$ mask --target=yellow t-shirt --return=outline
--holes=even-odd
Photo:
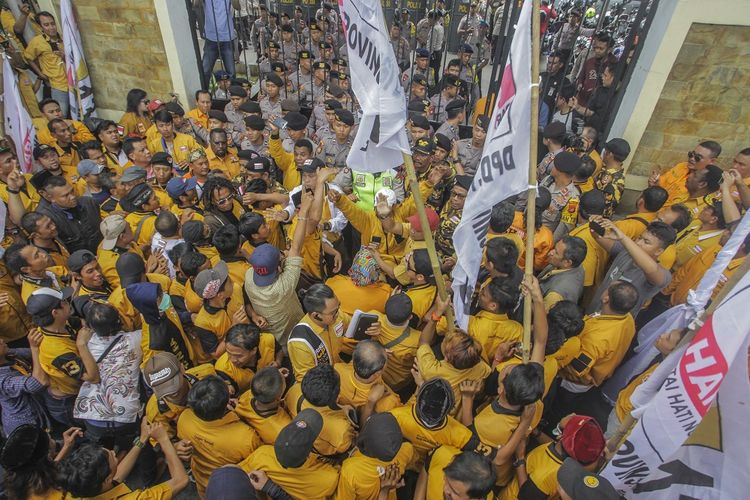
[[[41,34],[32,38],[23,53],[24,57],[30,61],[36,61],[43,74],[49,78],[50,85],[53,89],[68,92],[68,82],[65,70],[65,63],[57,54],[53,52],[52,47],[46,35]],[[62,39],[60,36],[57,42],[58,50],[64,53],[64,48]]]
[[[539,446],[532,450],[526,457],[526,468],[529,479],[538,490],[549,497],[552,497],[557,492],[557,473],[565,458],[559,454],[555,449],[555,443],[547,443],[549,444]],[[519,487],[517,478],[514,474],[512,481],[503,489],[498,497],[501,500],[514,500],[518,499]],[[525,488],[530,487],[525,484]]]
[[[223,159],[219,158],[213,151],[211,147],[206,149],[207,157],[209,161],[209,168],[212,170],[217,169],[224,172],[232,179],[240,174],[240,166],[236,148],[229,147],[225,156]]]
[[[147,147],[152,153],[161,152],[165,152],[172,155],[174,165],[177,165],[187,161],[191,151],[202,148],[191,135],[183,134],[175,131],[175,136],[172,142],[172,152],[168,151],[169,147],[168,142],[165,150],[163,138],[160,133],[147,143]]]
[[[121,136],[126,137],[134,135],[145,137],[149,128],[153,125],[149,118],[140,116],[132,112],[126,112],[120,119],[119,124],[122,128]]]
[[[238,464],[243,470],[249,473],[255,470],[264,471],[268,477],[294,498],[303,499],[322,499],[327,498],[334,494],[339,478],[339,471],[314,453],[310,454],[304,464],[296,468],[285,468],[277,461],[273,445],[265,445],[260,447],[248,457]]]
[[[388,284],[383,282],[378,282],[362,287],[355,285],[349,276],[345,275],[337,274],[327,280],[326,283],[334,292],[336,296],[341,302],[341,310],[350,315],[357,309],[364,311],[373,310],[384,312],[385,304],[389,297],[392,290]]]
[[[437,289],[436,285],[425,284],[408,287],[404,289],[404,293],[409,296],[412,301],[412,311],[413,315],[419,318],[420,324],[424,317],[431,308],[437,294]]]
[[[168,500],[172,499],[173,491],[167,482],[161,483],[149,488],[132,490],[126,483],[119,483],[113,488],[97,496],[81,498],[80,500]],[[68,500],[79,499],[68,494],[65,498]]]
[[[416,353],[419,346],[420,331],[408,326],[394,326],[389,323],[385,315],[376,311],[369,312],[378,315],[381,328],[381,333],[374,339],[391,351],[383,373],[383,379],[388,386],[397,390],[404,386],[411,378],[411,370]]]
[[[390,465],[398,465],[399,474],[404,474],[406,468],[413,459],[414,451],[412,444],[404,441],[394,458],[387,462],[374,458],[365,456],[358,449],[342,463],[339,481],[334,500],[348,500],[352,499],[363,500],[377,500],[380,489],[380,480],[379,467],[384,469]],[[389,500],[395,500],[396,496],[395,490],[390,490]]]
[[[276,342],[274,336],[269,333],[261,333],[259,342],[257,363],[255,368],[241,367],[236,366],[230,361],[229,356],[226,352],[219,357],[215,364],[216,371],[230,381],[236,388],[236,394],[241,394],[248,390],[255,373],[262,368],[270,365],[275,361]]]
[[[139,246],[150,244],[156,231],[155,224],[157,216],[152,212],[145,213],[141,212],[131,212],[124,218],[130,226],[133,233],[136,237],[135,243]]]
[[[356,378],[353,365],[350,363],[337,363],[334,367],[340,378],[340,390],[338,400],[339,404],[351,406],[358,410],[362,407],[367,404],[369,392],[374,384],[383,383],[381,376],[369,383],[362,382]],[[379,413],[388,411],[401,405],[399,397],[393,393],[386,386],[386,394],[375,404],[375,411]]]
[[[180,415],[177,425],[177,438],[191,441],[193,448],[191,460],[191,466],[197,489],[200,496],[204,496],[210,474],[217,468],[225,465],[238,463],[246,458],[261,445],[261,441],[253,429],[241,420],[234,411],[230,411],[221,418],[213,421],[205,421],[197,417],[192,409],[187,409]]]
[[[77,395],[81,385],[85,368],[82,361],[74,338],[76,333],[74,329],[68,325],[66,333],[57,333],[41,328],[40,329],[44,336],[44,340],[39,349],[39,355],[40,365],[49,378],[49,388],[59,394],[70,396]]]
[[[233,322],[226,309],[218,309],[204,303],[194,320],[194,327],[205,353],[208,354],[215,352],[219,345],[224,339],[226,332],[233,326]]]
[[[295,329],[304,329],[306,324],[322,340],[332,365],[340,361],[340,353],[343,349],[342,339],[351,318],[341,310],[338,317],[331,325],[324,329],[313,322],[309,315],[305,315],[298,324],[293,328],[287,343],[288,354],[293,368],[296,381],[301,383],[305,373],[318,364],[318,357],[313,352],[306,341],[295,338]]]
[[[283,406],[279,406],[275,412],[271,414],[260,414],[254,405],[252,393],[248,391],[240,396],[235,412],[257,432],[260,438],[263,443],[273,445],[280,432],[285,426],[291,422],[292,418]]]
[[[523,326],[515,320],[509,319],[507,314],[498,314],[482,310],[478,314],[470,316],[468,326],[467,332],[482,345],[482,358],[484,362],[489,364],[494,357],[495,352],[500,344],[509,341],[521,341],[523,333]],[[438,324],[438,332],[444,334],[447,330],[447,320],[443,317]]]
[[[420,373],[425,380],[427,380],[438,377],[446,379],[450,384],[454,394],[455,404],[451,414],[456,415],[460,409],[462,400],[459,386],[462,381],[467,380],[484,380],[491,372],[490,366],[482,360],[472,367],[464,369],[457,369],[445,360],[437,360],[430,346],[425,344],[419,346],[416,358]]]
[[[100,244],[97,250],[97,259],[105,278],[114,289],[120,286],[120,279],[116,269],[116,263],[122,253],[126,252],[135,253],[143,258],[143,254],[141,250],[135,242],[131,242],[129,246],[126,250],[121,250],[116,248],[112,250],[104,250]]]

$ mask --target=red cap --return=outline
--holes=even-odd
[[[158,108],[164,104],[161,100],[157,99],[153,99],[155,100],[151,100],[147,106],[148,111],[152,113],[156,111]]]
[[[426,216],[430,227],[430,231],[433,232],[438,228],[439,222],[439,217],[435,210],[426,206],[425,210]],[[414,230],[417,231],[422,232],[422,228],[420,220],[418,214],[415,214],[407,218],[407,222],[409,222]]]
[[[591,417],[582,415],[574,415],[566,424],[563,430],[560,440],[562,447],[568,455],[582,464],[586,465],[594,462],[602,455],[606,442],[601,428],[597,422]]]

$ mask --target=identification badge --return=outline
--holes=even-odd
[[[561,214],[561,222],[568,224],[575,224],[577,220],[578,216],[579,198],[571,198],[565,208]]]
[[[345,331],[343,321],[339,321],[335,324],[334,328],[334,332],[337,337],[342,337]]]

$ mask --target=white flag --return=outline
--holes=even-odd
[[[405,129],[404,92],[400,82],[400,73],[386,27],[380,2],[359,0],[339,0],[339,4],[348,51],[352,88],[361,106],[363,115],[347,159],[348,166],[354,170],[375,173],[384,171],[403,164],[403,153],[410,154],[410,149]]]
[[[532,0],[525,0],[519,18],[504,71],[499,95],[496,101],[489,126],[481,160],[463,209],[462,219],[453,233],[453,241],[458,259],[453,271],[454,308],[457,322],[461,328],[467,328],[469,311],[484,248],[491,212],[494,205],[512,196],[527,190],[529,183],[529,165],[531,102],[531,21]]]
[[[22,170],[27,173],[32,171],[33,164],[32,151],[36,135],[31,118],[23,103],[19,89],[16,75],[11,66],[7,57],[3,57],[3,82],[5,125],[5,133],[13,139],[19,164]]]
[[[632,399],[651,388],[649,384],[662,382],[658,392],[647,405],[636,409],[633,414],[640,418],[633,430],[602,473],[617,488],[627,493],[628,498],[694,498],[744,498],[750,479],[746,456],[750,440],[745,427],[750,417],[750,385],[748,381],[747,352],[750,335],[750,318],[743,314],[750,300],[750,275],[746,274],[720,304],[687,346],[671,354],[645,383],[635,391]]]
[[[91,116],[96,116],[92,85],[83,52],[83,46],[81,42],[80,34],[72,7],[71,0],[61,0],[60,4],[62,31],[62,35],[64,43],[66,72],[68,81],[69,93],[69,105],[71,118],[75,120],[82,120]]]

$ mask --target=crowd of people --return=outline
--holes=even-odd
[[[615,489],[595,472],[608,459],[606,445],[632,408],[629,397],[685,335],[679,330],[664,332],[654,344],[660,354],[611,401],[599,390],[630,354],[639,328],[668,308],[685,302],[750,205],[750,148],[725,154],[716,139],[699,142],[681,163],[654,173],[632,207],[623,204],[628,141],[602,137],[598,91],[609,78],[611,38],[592,32],[594,50],[576,79],[568,80],[565,27],[546,67],[541,123],[533,255],[526,254],[526,197],[511,198],[494,206],[466,332],[450,323],[452,303],[437,293],[437,270],[449,280],[457,259],[452,239],[482,154],[489,117],[480,113],[468,138],[459,136],[472,100],[472,75],[490,56],[478,48],[490,35],[474,4],[460,28],[466,44],[442,76],[432,70],[434,47],[422,24],[440,22],[436,10],[414,26],[407,20],[391,25],[391,35],[410,55],[401,61],[416,181],[400,167],[372,175],[346,163],[358,120],[356,98],[350,91],[346,50],[324,41],[339,27],[336,8],[324,3],[314,20],[280,18],[264,10],[252,25],[261,54],[261,93],[252,96],[250,83],[223,71],[214,90],[196,90],[193,110],[130,90],[121,120],[68,120],[67,97],[54,93],[62,42],[52,13],[32,14],[41,32],[26,43],[16,28],[18,53],[48,86],[47,97],[30,105],[37,131],[33,172],[22,173],[12,143],[0,146],[0,196],[4,226],[0,272],[0,459],[7,498],[171,498],[193,483],[200,498],[448,498],[619,498]],[[528,364],[521,359],[523,301],[532,303],[532,347]],[[715,297],[750,251],[747,237],[713,291]],[[418,218],[414,190],[425,200],[427,227]],[[434,237],[438,263],[432,263],[424,238],[428,230]],[[399,42],[401,30],[416,32],[416,42]],[[22,26],[2,12],[6,31]],[[521,271],[531,258],[534,276]]]

